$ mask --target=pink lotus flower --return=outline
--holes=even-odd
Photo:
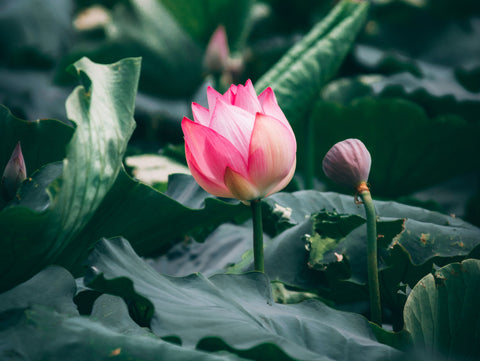
[[[262,198],[279,191],[287,185],[293,176],[296,163],[296,141],[292,128],[278,105],[272,89],[267,87],[258,97],[250,80],[244,85],[232,85],[226,93],[222,95],[209,86],[207,92],[209,110],[198,104],[192,103],[194,121],[184,117],[182,121],[182,128],[185,139],[186,160],[193,176],[200,186],[213,195],[221,197],[236,198],[245,202]]]
[[[20,142],[18,142],[12,154],[10,159],[5,168],[2,178],[1,186],[7,200],[13,198],[21,182],[26,179],[26,168],[21,148]]]
[[[371,165],[371,156],[364,144],[359,139],[348,139],[337,143],[328,151],[323,160],[323,171],[330,179],[339,184],[346,187],[354,188],[363,182],[367,182]]]

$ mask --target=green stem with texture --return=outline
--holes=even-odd
[[[377,240],[376,217],[375,211],[372,198],[368,188],[360,191],[359,195],[361,198],[365,207],[367,222],[367,256],[368,278],[368,282],[370,302],[371,320],[373,322],[380,326],[382,325],[381,316],[381,309],[378,272],[377,251]]]
[[[264,265],[263,242],[263,227],[262,223],[261,202],[260,200],[252,200],[251,203],[252,214],[253,226],[253,243],[254,263],[254,267],[255,271],[264,272]]]

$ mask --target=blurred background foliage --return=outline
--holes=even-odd
[[[204,102],[204,88],[215,81],[203,66],[203,59],[210,36],[219,25],[225,25],[231,54],[237,65],[231,79],[237,84],[251,78],[254,83],[264,74],[319,21],[333,8],[337,1],[237,0],[181,0],[1,0],[0,5],[0,100],[15,116],[25,119],[54,118],[69,123],[63,106],[76,81],[65,69],[84,55],[99,63],[110,63],[126,57],[142,56],[142,65],[135,117],[138,125],[129,146],[128,154],[161,153],[183,163],[183,140],[179,124],[183,116],[190,116],[190,101]],[[360,138],[371,151],[373,159],[371,182],[374,196],[386,199],[394,199],[458,215],[479,226],[479,194],[480,144],[477,140],[480,134],[480,5],[474,0],[372,0],[367,22],[334,78],[321,90],[302,115],[314,123],[316,142],[316,189],[337,189],[325,179],[320,165],[324,154],[334,143],[347,137]],[[303,134],[306,122],[289,117],[294,126],[299,144],[299,169],[290,190],[301,189],[304,164]]]

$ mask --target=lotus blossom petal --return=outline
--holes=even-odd
[[[326,175],[335,182],[343,186],[352,188],[356,187],[359,183],[368,181],[371,164],[371,156],[364,144],[359,139],[348,139],[337,143],[328,151],[323,160],[323,170]]]
[[[208,109],[211,110],[215,109],[217,98],[221,97],[223,96],[210,86],[208,86],[207,89],[207,95],[208,105]]]
[[[237,86],[232,84],[226,92],[220,97],[228,104],[234,105],[238,88]]]
[[[186,157],[188,165],[193,177],[200,186],[209,193],[218,197],[234,198],[233,194],[230,191],[225,185],[224,182],[219,182],[216,178],[208,177],[203,174],[187,144],[186,143],[185,148]]]
[[[221,99],[217,99],[216,106],[209,127],[229,140],[240,152],[244,156],[245,162],[247,159],[248,149],[254,123],[254,115],[241,108],[226,103]]]
[[[193,116],[195,121],[203,125],[208,126],[210,123],[210,113],[208,109],[194,102],[192,104],[192,110]]]
[[[247,111],[253,114],[257,113],[262,111],[261,105],[255,93],[254,92],[252,96],[252,91],[246,87],[239,85],[237,91],[235,99],[234,105]],[[251,85],[251,86],[253,90],[253,86]]]
[[[247,174],[246,167],[246,163],[241,153],[235,148],[231,142],[211,128],[199,124],[192,121],[187,118],[183,118],[182,123],[182,128],[190,154],[187,158],[187,162],[195,163],[199,171],[208,179],[216,183],[221,183],[217,180],[223,180],[225,169],[229,167],[242,174]],[[217,151],[222,148],[222,152]]]
[[[258,99],[258,97],[253,85],[252,81],[249,79],[248,79],[245,84],[245,89],[249,92],[251,96]],[[238,86],[240,86],[239,84]],[[260,104],[260,101],[259,102]]]
[[[267,194],[271,189],[287,176],[294,165],[296,157],[296,141],[293,133],[278,120],[269,116],[257,113],[254,127],[250,144],[248,166],[248,172],[252,181],[258,188],[262,190],[263,195]]]
[[[262,195],[258,188],[251,180],[247,178],[236,172],[230,168],[227,168],[225,172],[224,179],[225,184],[235,198],[242,200],[251,200],[256,199],[261,197]]]
[[[209,86],[207,89],[208,109],[193,102],[192,109],[195,122],[184,117],[182,124],[185,140],[185,147],[187,162],[194,177],[201,187],[215,196],[236,198],[244,202],[261,198],[274,193],[285,187],[294,175],[296,163],[296,140],[291,127],[277,103],[272,90],[268,88],[257,98],[252,82],[248,80],[244,85],[233,85],[222,95]]]
[[[273,117],[281,121],[285,125],[291,128],[289,123],[283,112],[278,105],[276,98],[272,89],[268,86],[258,97],[260,102],[264,113]]]
[[[236,95],[237,93],[238,87],[242,85],[237,85],[233,84],[231,85],[230,86],[228,90],[224,95],[225,96],[227,96],[227,94],[231,94]],[[231,100],[233,104],[234,100],[233,97]]]
[[[280,191],[286,187],[289,184],[293,177],[295,172],[296,166],[296,157],[293,165],[288,174],[284,177],[282,181],[281,181],[270,190],[265,196],[266,198],[270,195]]]

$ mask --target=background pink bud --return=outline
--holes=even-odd
[[[207,46],[204,58],[204,67],[206,71],[213,73],[220,73],[224,70],[227,65],[229,57],[229,50],[227,36],[224,25],[219,25],[211,37]]]
[[[337,143],[328,151],[323,160],[323,171],[329,178],[338,184],[346,187],[355,188],[360,182],[367,182],[371,165],[371,156],[364,144],[359,139],[348,139]]]
[[[2,185],[1,183],[2,191],[6,197],[6,198],[10,199],[14,197],[18,187],[22,181],[26,179],[26,168],[21,148],[20,142],[18,142],[11,156],[9,161],[6,166],[2,178]]]
[[[194,122],[186,117],[181,121],[185,140],[186,159],[193,176],[202,188],[216,196],[234,198],[244,201],[248,201],[265,197],[282,189],[289,183],[295,171],[296,159],[296,140],[291,127],[277,103],[275,96],[271,88],[265,89],[258,97],[250,80],[244,85],[232,85],[226,93],[222,95],[210,87],[207,89],[208,109],[196,103],[192,104]]]

